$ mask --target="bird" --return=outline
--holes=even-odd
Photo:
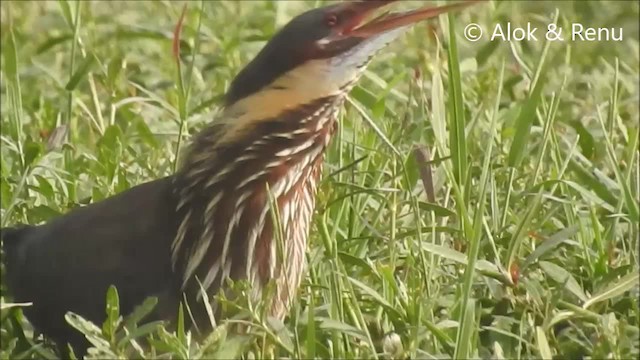
[[[23,312],[37,331],[59,344],[70,344],[76,354],[84,354],[89,345],[84,336],[65,322],[65,313],[73,312],[97,324],[105,320],[106,290],[113,285],[118,290],[121,312],[125,315],[150,296],[158,299],[156,308],[145,320],[174,320],[181,303],[194,308],[193,326],[211,322],[202,308],[205,297],[215,305],[214,295],[227,290],[227,280],[245,280],[250,286],[252,299],[257,300],[270,283],[274,286],[267,313],[276,318],[285,318],[303,276],[306,247],[326,150],[338,126],[338,114],[347,96],[375,55],[415,23],[469,5],[470,1],[434,7],[424,7],[402,12],[388,12],[365,21],[395,0],[362,0],[332,4],[309,10],[295,17],[275,34],[231,82],[225,94],[221,113],[194,136],[179,168],[174,174],[135,186],[104,200],[80,207],[40,225],[23,225],[2,229],[5,276],[9,291],[15,301],[32,303]]]

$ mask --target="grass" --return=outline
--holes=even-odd
[[[93,341],[95,357],[229,358],[233,357],[358,358],[632,358],[639,357],[638,248],[639,8],[636,2],[504,2],[490,2],[415,29],[378,56],[351,95],[340,118],[341,127],[329,150],[307,253],[308,271],[288,318],[282,324],[254,313],[252,331],[246,336],[230,336],[225,321],[207,338],[197,340],[180,327],[171,332],[159,324],[135,325],[154,303],[150,300],[131,316],[120,317],[116,291],[109,291],[108,322],[95,325],[69,314],[69,320]],[[3,226],[16,223],[41,223],[82,204],[103,199],[135,185],[173,172],[178,154],[193,133],[207,124],[230,80],[275,31],[297,13],[320,2],[225,1],[187,4],[180,42],[172,45],[173,34],[184,4],[179,2],[2,2],[1,137],[0,200]],[[55,358],[51,345],[36,337],[3,286],[1,358]],[[590,27],[623,27],[624,41],[552,42],[539,35],[553,22],[567,29],[574,21]],[[482,40],[470,43],[462,36],[465,25],[478,22],[489,33],[497,23],[540,27],[538,41],[509,42]]]

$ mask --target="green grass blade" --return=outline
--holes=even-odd
[[[549,343],[543,328],[537,325],[536,330],[536,341],[539,355],[541,359],[551,359],[553,358]]]
[[[521,108],[520,112],[516,120],[516,129],[509,153],[508,160],[508,165],[513,168],[519,168],[525,153],[525,149],[528,144],[531,128],[537,116],[537,110],[541,97],[542,91],[545,85],[546,77],[546,71],[545,62],[551,42],[547,40],[541,54],[537,69],[532,82],[532,86],[529,98]],[[553,23],[556,24],[558,17],[558,11],[556,10],[555,18]]]
[[[467,301],[463,312],[464,316],[462,323],[459,323],[458,338],[453,358],[456,359],[470,359],[473,355],[476,347],[472,340],[474,337],[474,333],[476,328],[475,323],[476,300],[472,298]]]
[[[545,273],[551,278],[555,281],[561,284],[565,284],[567,290],[571,292],[583,302],[587,300],[587,297],[584,291],[575,278],[572,274],[562,267],[553,263],[546,261],[540,261],[540,266]]]
[[[469,328],[475,328],[475,306],[470,309],[469,304],[474,304],[472,289],[475,271],[475,266],[478,261],[478,257],[480,250],[480,244],[482,237],[482,226],[485,210],[486,196],[490,174],[490,165],[492,157],[493,145],[493,138],[489,142],[484,158],[479,186],[478,202],[475,212],[473,223],[473,232],[470,241],[470,246],[467,267],[465,268],[464,281],[462,288],[461,295],[462,305],[459,320],[460,326],[458,330],[455,358],[468,358],[471,354],[465,347],[469,345],[470,334],[467,333]],[[499,107],[499,103],[502,92],[502,87],[504,75],[505,64],[503,61],[499,78],[499,85],[496,97],[496,103],[491,118],[491,123],[489,133],[494,134],[496,129]]]
[[[89,54],[79,65],[65,86],[65,90],[69,91],[73,91],[78,85],[87,75],[93,67],[97,62],[96,58],[93,54]]]
[[[467,149],[465,132],[466,126],[464,111],[464,105],[462,91],[462,86],[455,27],[455,15],[450,13],[448,18],[449,24],[449,39],[448,58],[449,80],[449,99],[450,135],[450,146],[453,165],[454,176],[461,186],[464,184],[467,177]]]
[[[11,28],[7,37],[6,47],[3,47],[4,70],[8,79],[7,84],[8,101],[10,105],[10,115],[11,125],[15,128],[17,152],[19,156],[20,165],[26,176],[26,162],[23,144],[24,139],[23,132],[23,108],[21,86],[18,71],[18,58],[15,35]]]
[[[525,259],[520,267],[520,271],[523,272],[532,264],[546,254],[570,238],[577,233],[579,229],[579,225],[575,224],[556,233],[548,238],[529,255]]]
[[[624,293],[640,286],[640,274],[635,271],[627,274],[595,294],[592,297],[585,301],[582,307],[586,309],[597,303],[605,301],[624,294]]]
[[[638,202],[634,197],[631,190],[629,182],[625,178],[620,168],[618,160],[616,156],[614,147],[611,141],[612,136],[603,119],[600,111],[598,111],[601,128],[605,135],[607,154],[612,168],[615,174],[619,186],[622,191],[623,198],[626,209],[630,216],[632,221],[637,223],[640,217],[640,212]],[[616,67],[613,88],[613,93],[610,100],[609,105],[610,110],[608,122],[612,123],[616,120],[617,112],[616,113],[617,103],[618,73],[617,65]]]
[[[519,167],[522,161],[531,131],[531,128],[537,115],[537,110],[541,97],[542,90],[545,84],[544,77],[542,77],[533,88],[530,96],[522,108],[516,120],[516,130],[509,153],[508,161],[508,165],[515,168]],[[543,61],[541,60],[541,66],[543,65]]]

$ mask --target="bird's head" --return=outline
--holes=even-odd
[[[371,58],[412,24],[467,5],[470,1],[431,8],[423,8],[401,13],[390,13],[379,16],[370,21],[366,21],[376,11],[396,1],[392,0],[363,0],[335,4],[305,12],[292,20],[273,37],[259,53],[238,75],[231,84],[226,96],[226,107],[246,99],[257,96],[262,99],[258,103],[276,103],[281,108],[294,107],[316,99],[339,94],[356,81]]]

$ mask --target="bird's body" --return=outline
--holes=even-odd
[[[106,290],[112,284],[118,289],[122,314],[129,313],[147,297],[155,296],[159,299],[155,311],[147,320],[172,319],[176,314],[182,288],[196,298],[201,286],[213,295],[222,285],[222,279],[249,280],[256,301],[264,286],[274,279],[275,288],[269,314],[282,319],[301,279],[307,236],[314,207],[317,184],[321,174],[324,151],[335,129],[338,98],[327,98],[280,115],[272,121],[261,122],[246,141],[220,148],[217,161],[212,157],[198,157],[204,148],[216,148],[215,126],[205,130],[195,139],[183,169],[174,175],[139,185],[103,201],[79,208],[46,224],[3,233],[6,252],[8,281],[16,301],[27,302],[36,299],[49,299],[25,308],[26,315],[37,328],[61,342],[72,342],[82,349],[83,338],[62,321],[51,321],[55,318],[62,319],[67,311],[72,310],[97,323],[104,321]],[[282,249],[276,249],[274,222],[268,210],[276,203]],[[195,319],[197,325],[207,327],[208,318]],[[190,302],[194,313],[206,315]],[[306,117],[306,121],[289,121],[298,116]],[[261,162],[267,153],[272,162]],[[307,135],[293,137],[293,132]]]
[[[115,285],[119,293],[121,312],[125,315],[151,295],[158,298],[157,308],[146,320],[172,320],[183,300],[192,308],[201,306],[201,289],[211,298],[226,286],[226,279],[248,280],[255,301],[266,285],[273,281],[275,291],[268,305],[268,314],[281,319],[285,316],[303,275],[304,257],[325,150],[337,126],[337,113],[347,94],[375,53],[394,39],[411,23],[450,10],[452,6],[378,18],[375,22],[358,27],[365,16],[390,1],[364,1],[334,5],[309,11],[297,17],[276,35],[232,83],[221,115],[195,137],[179,171],[174,175],[137,186],[103,201],[79,208],[44,225],[2,230],[8,284],[15,301],[34,303],[24,311],[36,328],[61,344],[70,342],[81,354],[87,345],[82,336],[65,323],[64,314],[71,310],[98,324],[104,320],[105,295],[109,285]],[[207,313],[194,311],[196,326],[209,324]]]
[[[321,174],[324,151],[336,126],[337,105],[342,99],[334,97],[320,99],[300,107],[294,107],[269,120],[261,121],[243,135],[244,139],[226,143],[217,143],[214,132],[224,130],[212,128],[197,137],[183,170],[176,175],[175,186],[180,201],[177,207],[181,221],[172,245],[172,260],[181,273],[182,283],[196,292],[202,287],[213,292],[221,286],[224,278],[248,280],[255,295],[273,278],[276,284],[271,316],[283,317],[295,290],[300,282],[309,227],[315,203],[316,188]],[[201,156],[203,149],[214,149],[216,156]],[[274,221],[271,210],[274,206],[279,222]],[[216,169],[214,177],[199,175],[211,172]],[[280,250],[274,238],[282,238]],[[231,121],[228,126],[237,126]]]
[[[24,308],[25,313],[36,329],[48,335],[59,344],[69,342],[77,349],[85,348],[83,336],[65,323],[64,314],[71,310],[98,324],[104,321],[106,290],[112,284],[119,290],[122,312],[127,313],[149,296],[157,296],[163,300],[156,309],[155,318],[164,318],[168,315],[165,309],[174,308],[179,294],[174,284],[169,251],[176,220],[171,204],[174,200],[171,184],[172,178],[168,177],[137,186],[103,201],[79,208],[44,225],[27,227],[12,231],[3,230],[3,248],[5,253],[6,279],[16,302],[33,302],[33,306]]]

